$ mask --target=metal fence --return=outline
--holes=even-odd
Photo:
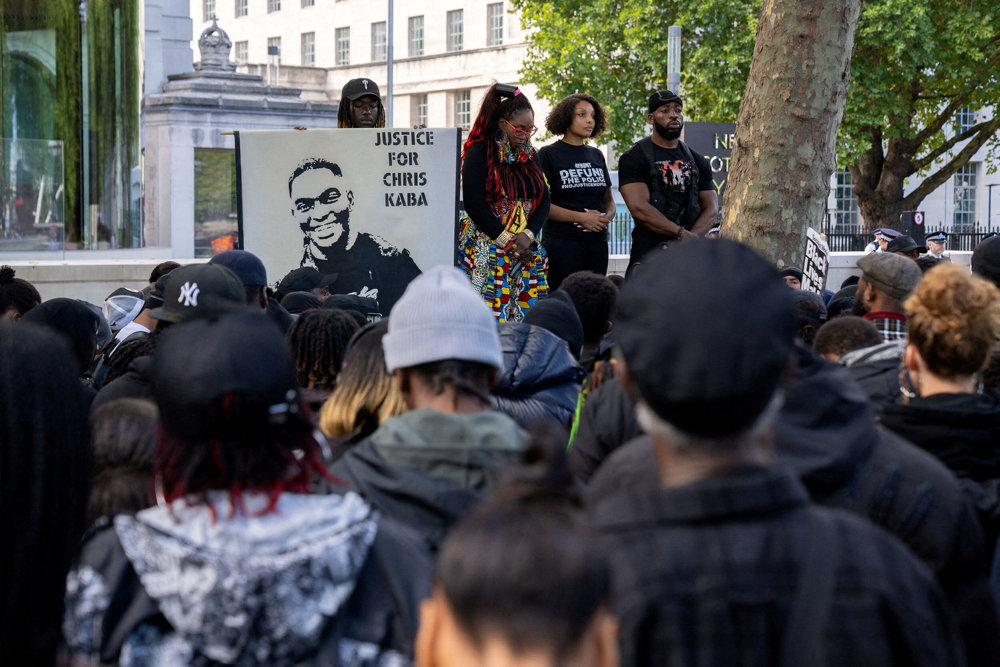
[[[874,236],[870,233],[854,232],[835,232],[830,230],[828,225],[824,224],[823,229],[830,250],[836,252],[840,251],[847,252],[862,252],[868,244],[874,240]],[[948,234],[946,250],[955,251],[971,251],[989,234],[1000,232],[997,228],[978,228],[973,231],[956,232],[945,230]]]
[[[629,255],[631,248],[631,234],[634,224],[633,218],[627,213],[618,213],[608,226],[608,242],[610,255]]]

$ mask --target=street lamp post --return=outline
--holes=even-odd
[[[991,206],[992,208],[992,188],[1000,186],[1000,183],[994,183],[992,184],[987,184],[988,192],[988,204],[987,227],[987,231],[991,231],[992,219]]]
[[[393,17],[394,13],[393,8],[394,4],[393,0],[388,0],[387,39],[387,68],[386,125],[393,128],[393,81],[394,59],[393,41],[394,23]]]

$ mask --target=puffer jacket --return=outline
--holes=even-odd
[[[572,421],[577,399],[585,374],[584,370],[571,353],[566,342],[547,330],[537,326],[521,323],[502,323],[498,327],[503,353],[503,367],[499,370],[496,384],[491,391],[494,409],[506,414],[524,428],[538,421],[555,420],[568,429]]]

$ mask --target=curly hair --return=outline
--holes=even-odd
[[[545,121],[545,127],[551,133],[557,135],[565,135],[571,126],[576,105],[581,102],[587,102],[593,107],[594,115],[594,129],[590,138],[595,139],[603,133],[607,126],[607,119],[605,111],[598,101],[593,96],[583,93],[578,93],[563,98],[550,112]]]
[[[604,336],[607,323],[613,319],[617,302],[619,290],[606,276],[588,271],[579,271],[571,274],[564,279],[559,288],[569,294],[580,318],[584,333],[584,342],[591,345],[599,343]]]
[[[543,174],[534,159],[514,164],[501,163],[498,150],[486,150],[486,180],[484,184],[487,203],[496,210],[505,193],[509,199],[532,199],[532,206],[537,206],[545,194],[546,186]],[[494,83],[485,94],[479,111],[463,147],[462,156],[464,160],[468,148],[475,143],[493,142],[500,131],[500,119],[509,119],[523,111],[534,111],[530,102],[519,88],[512,96],[497,88],[499,84]],[[523,179],[518,177],[519,172],[523,173]]]
[[[14,310],[18,318],[41,303],[41,297],[36,288],[28,281],[15,277],[15,270],[9,265],[0,266],[0,318],[10,310]]]
[[[988,362],[991,347],[1000,337],[1000,290],[981,277],[968,275],[965,268],[951,263],[943,263],[928,271],[904,304],[908,320],[908,342],[916,348],[932,373],[948,379],[971,375],[982,370]]]

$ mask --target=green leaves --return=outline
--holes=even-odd
[[[697,121],[733,121],[737,116],[754,48],[761,0],[512,0],[531,35],[532,44],[521,78],[536,83],[543,97],[552,103],[573,92],[590,92],[610,109],[609,138],[625,145],[642,135],[646,116],[645,99],[651,91],[667,86],[667,28],[674,23],[683,26],[682,82],[686,116]],[[851,165],[871,145],[873,128],[880,128],[883,139],[902,138],[916,157],[930,153],[945,137],[945,131],[934,131],[915,145],[922,128],[950,125],[952,110],[941,116],[949,101],[957,100],[961,107],[978,108],[1000,104],[1000,2],[979,0],[867,0],[862,7],[851,68],[851,85],[838,140],[838,162]]]

